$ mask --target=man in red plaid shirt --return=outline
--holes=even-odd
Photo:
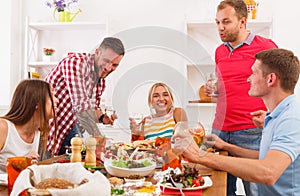
[[[101,96],[105,88],[105,78],[117,68],[125,53],[124,47],[120,39],[107,36],[93,54],[83,53],[69,53],[68,56],[61,60],[48,74],[45,79],[45,80],[51,84],[54,89],[54,94],[59,101],[57,108],[57,122],[58,128],[56,133],[54,130],[54,123],[49,124],[51,128],[49,137],[47,150],[53,155],[65,154],[66,150],[65,146],[70,146],[70,142],[71,138],[77,135],[81,135],[82,132],[86,131],[91,135],[101,135],[96,124],[99,121],[105,124],[113,123],[114,116],[109,117],[103,114],[100,108],[100,102]]]

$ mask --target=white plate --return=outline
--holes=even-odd
[[[0,185],[5,186],[7,186],[8,185],[7,174],[0,174]]]
[[[145,177],[138,179],[134,179],[124,178],[125,182],[130,183],[143,182],[145,181]]]
[[[211,179],[209,178],[211,177],[205,176],[203,178],[204,180],[204,184],[201,186],[186,188],[182,188],[182,190],[195,190],[204,189],[212,186],[213,184]],[[168,183],[164,185],[161,186],[169,189],[178,190],[180,190],[176,187],[174,187],[170,184],[172,183]]]

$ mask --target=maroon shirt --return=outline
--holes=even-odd
[[[57,154],[65,137],[67,136],[77,121],[75,114],[86,110],[95,109],[100,109],[100,102],[101,96],[105,88],[105,81],[103,78],[99,79],[94,66],[94,54],[78,53],[69,53],[67,57],[60,61],[57,66],[53,67],[44,80],[51,84],[54,90],[54,95],[59,101],[57,108],[57,121],[58,129],[55,138],[54,129],[54,122],[49,123],[51,128],[48,141],[48,151],[52,153]]]

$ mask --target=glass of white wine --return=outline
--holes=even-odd
[[[217,76],[215,72],[211,72],[207,74],[207,84],[210,88],[211,90],[211,94],[208,96],[215,97],[218,95],[215,93],[217,90],[217,86],[218,80]]]
[[[105,114],[109,117],[111,118],[112,115],[115,114],[116,111],[112,108],[114,107],[108,106],[105,108]]]

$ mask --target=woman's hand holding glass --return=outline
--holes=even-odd
[[[132,141],[139,140],[143,140],[144,138],[143,129],[142,131],[143,127],[142,129],[143,114],[139,113],[132,113],[134,114],[130,115],[129,122],[130,120],[130,129],[132,132]]]

